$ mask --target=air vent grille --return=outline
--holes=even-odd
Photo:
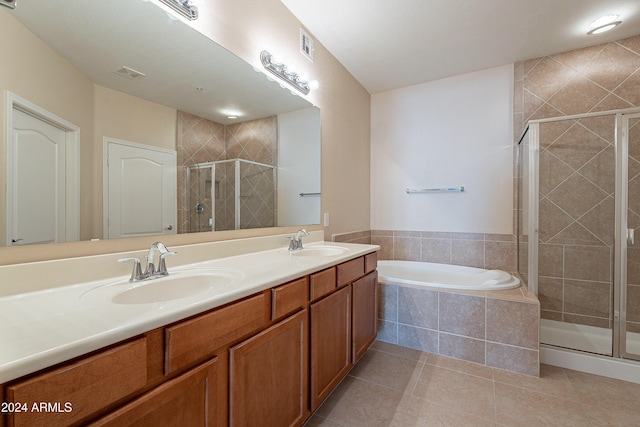
[[[134,80],[145,77],[145,74],[125,66],[123,66],[119,69],[113,72],[123,77],[125,77]]]

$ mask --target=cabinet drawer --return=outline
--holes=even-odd
[[[161,385],[106,416],[89,425],[91,427],[110,427],[135,425],[140,426],[214,426],[215,422],[217,409],[216,404],[217,358],[206,363]]]
[[[309,281],[308,277],[305,277],[277,287],[271,290],[272,296],[272,304],[271,319],[274,320],[280,318],[301,308],[305,307],[308,301],[308,297]]]
[[[147,379],[147,350],[146,337],[116,347],[37,376],[6,387],[6,399],[11,402],[27,402],[30,406],[37,402],[59,406],[59,408],[50,408],[41,412],[35,412],[29,407],[29,412],[12,414],[8,418],[8,426],[65,425],[75,423],[106,407],[145,386]]]
[[[365,266],[364,257],[361,257],[354,259],[338,265],[337,268],[337,286],[340,287],[361,277],[364,275]]]
[[[335,290],[336,286],[336,267],[331,267],[331,268],[315,273],[310,276],[310,300],[315,300]]]
[[[165,374],[169,374],[200,360],[205,358],[217,349],[266,326],[269,318],[269,293],[263,293],[214,311],[180,323],[165,329],[166,346],[165,369]]]
[[[365,256],[365,274],[369,273],[377,269],[377,252],[375,252]]]

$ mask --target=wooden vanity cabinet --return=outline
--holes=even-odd
[[[98,353],[7,385],[5,392],[5,401],[23,405],[18,412],[8,413],[6,419],[8,427],[60,426],[77,424],[145,387],[147,383],[147,339],[143,337],[111,348]]]
[[[308,311],[304,309],[251,338],[235,346],[230,349],[229,389],[229,426],[301,426],[310,414],[308,399]]]
[[[352,363],[356,363],[364,354],[375,339],[377,334],[377,295],[378,275],[376,270],[353,282],[352,289]]]
[[[217,424],[217,359],[213,359],[163,384],[104,417],[88,425],[92,427],[141,426],[194,426],[212,426]]]
[[[311,411],[315,410],[349,371],[352,365],[351,356],[351,286],[347,286],[310,305],[310,346],[311,356],[310,361]]]
[[[0,414],[0,427],[32,426],[118,426],[122,425],[149,426],[294,426],[302,425],[342,379],[375,339],[376,329],[376,259],[373,253],[340,264],[144,334],[126,341],[0,386],[0,396],[4,402],[50,403],[49,411]]]

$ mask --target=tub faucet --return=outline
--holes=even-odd
[[[303,249],[303,246],[301,238],[304,236],[309,236],[309,234],[306,229],[301,229],[297,231],[293,237],[289,237],[290,242],[288,250],[290,251],[294,251]]]

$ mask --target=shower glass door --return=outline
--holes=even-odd
[[[616,166],[615,133],[616,126],[615,115],[604,115],[539,122],[538,192],[538,227],[537,232],[538,254],[538,294],[541,304],[541,343],[607,355],[613,354],[614,242],[615,218],[615,170]]]
[[[621,329],[624,346],[621,350],[621,355],[626,358],[640,360],[640,241],[635,240],[640,238],[640,113],[630,115],[624,115],[622,121],[623,133],[626,137],[628,150],[627,196],[626,253],[626,289],[622,289],[624,309],[621,318],[622,322]]]

